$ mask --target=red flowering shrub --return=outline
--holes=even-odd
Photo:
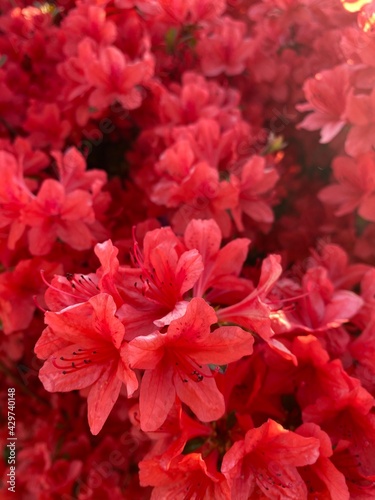
[[[0,320],[1,426],[0,497],[30,500],[112,499],[193,500],[303,499],[363,500],[375,497],[375,0],[63,0],[44,2],[17,0],[0,4]]]

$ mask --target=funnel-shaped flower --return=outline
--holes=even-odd
[[[191,408],[201,421],[210,421],[220,418],[225,410],[224,398],[217,387],[209,364],[223,365],[237,360],[252,353],[253,337],[239,327],[221,327],[211,332],[210,326],[217,322],[215,311],[202,298],[194,298],[188,305],[185,315],[178,319],[172,321],[166,333],[157,332],[132,340],[129,345],[129,357],[132,368],[141,368],[146,370],[143,376],[140,394],[141,427],[145,431],[157,430],[164,422],[175,400],[176,395]]]
[[[60,312],[46,312],[46,319],[47,326],[35,347],[36,354],[43,359],[47,359],[39,374],[41,380],[46,390],[52,392],[60,391],[64,392],[86,388],[90,388],[88,396],[88,418],[92,434],[98,434],[105,422],[119,395],[122,383],[126,385],[129,397],[137,388],[137,379],[134,373],[130,369],[124,355],[124,338],[125,328],[119,319],[115,317],[116,307],[113,299],[110,295],[102,293],[91,298],[88,302],[68,307]]]

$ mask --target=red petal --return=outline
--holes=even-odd
[[[227,327],[220,327],[213,332],[201,342],[196,342],[189,354],[189,347],[186,345],[186,353],[190,355],[197,363],[204,364],[225,364],[239,360],[244,356],[252,354],[254,340],[252,335],[239,327],[233,326]]]
[[[180,374],[176,373],[173,378],[176,392],[182,402],[188,405],[198,418],[200,420],[204,422],[217,420],[222,417],[225,411],[225,404],[223,395],[219,391],[213,378],[205,378],[200,382],[195,382],[190,379],[186,382],[182,381]]]
[[[166,337],[158,332],[145,336],[140,336],[134,339],[128,344],[127,353],[130,364],[132,368],[150,369],[154,369],[161,360],[164,354],[164,349]]]
[[[154,370],[148,370],[144,373],[141,385],[140,394],[140,407],[141,429],[146,432],[155,431],[164,423],[171,408],[175,400],[175,390],[172,381],[172,369],[159,364]]]
[[[71,344],[70,345],[59,350],[45,362],[39,373],[39,377],[43,384],[45,389],[50,392],[67,392],[74,390],[82,389],[91,386],[101,375],[105,366],[92,363],[79,370],[69,371],[69,368],[64,368],[60,357],[70,358],[72,356],[72,352],[78,349],[81,345]],[[57,368],[55,364],[59,366],[61,364],[62,368]],[[67,371],[64,375],[63,371]]]
[[[116,371],[112,365],[107,368],[107,369],[93,385],[88,396],[88,419],[91,432],[95,435],[99,433],[118,398],[122,384],[122,381],[117,378]]]
[[[200,276],[204,268],[202,257],[197,250],[190,250],[190,251],[183,253],[178,262],[176,270],[176,279],[179,286],[180,291],[181,295],[192,288]]]
[[[193,298],[188,306],[184,316],[171,322],[167,333],[168,339],[180,339],[184,341],[193,342],[207,337],[210,333],[210,326],[218,321],[214,309],[208,305],[204,299],[200,298]]]
[[[185,231],[184,238],[185,243],[188,249],[197,249],[202,256],[204,262],[206,262],[215,255],[216,255],[219,250],[222,237],[219,227],[214,220],[202,220],[192,220],[188,225]]]
[[[88,302],[68,307],[59,313],[47,312],[45,316],[46,323],[50,326],[56,335],[65,340],[85,346],[88,342],[92,347],[99,342],[104,342],[113,343],[116,348],[119,348],[123,340],[125,328],[121,322],[114,316],[116,311],[116,306],[112,297],[107,294],[99,294],[91,298]]]

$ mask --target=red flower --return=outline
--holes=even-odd
[[[231,227],[231,220],[227,210],[235,208],[238,203],[238,189],[232,184],[225,180],[220,181],[218,171],[205,162],[199,162],[192,167],[187,175],[180,181],[165,179],[160,180],[154,188],[153,193],[151,198],[155,203],[169,207],[176,207],[177,211],[172,218],[172,224],[177,232],[183,232],[189,221],[193,219],[215,219],[225,237],[229,236]]]
[[[145,460],[139,463],[140,471],[140,481],[142,486],[155,486],[151,496],[152,500],[184,500],[188,499],[211,500],[230,500],[231,496],[227,482],[222,474],[214,470],[210,470],[205,461],[199,453],[192,453],[185,456],[182,455],[174,459],[166,470],[161,467],[157,459]],[[241,497],[236,497],[240,500]]]
[[[213,33],[211,33],[198,43],[197,49],[200,59],[203,74],[210,77],[217,76],[223,72],[228,75],[237,75],[243,72],[246,66],[246,61],[254,50],[252,41],[244,36],[248,27],[244,22],[234,20],[229,17],[224,17],[214,28]]]
[[[144,431],[156,430],[165,420],[169,411],[173,405],[176,395],[191,408],[200,420],[208,421],[220,418],[225,410],[224,400],[216,385],[209,364],[224,365],[252,353],[253,337],[238,327],[221,327],[211,332],[209,327],[218,321],[214,311],[202,298],[194,298],[188,305],[185,315],[171,322],[165,334],[157,331],[150,335],[132,340],[129,345],[129,357],[132,368],[140,368],[146,370],[143,376],[140,393],[141,426]]]
[[[13,155],[4,151],[0,151],[1,176],[2,180],[0,184],[0,228],[8,228],[8,247],[13,250],[17,242],[24,233],[26,225],[24,214],[25,209],[32,199],[32,194],[28,188],[23,177],[22,167]]]
[[[272,310],[271,306],[267,304],[265,300],[268,294],[282,273],[282,268],[280,264],[281,257],[274,255],[270,255],[263,261],[262,265],[261,274],[258,285],[246,298],[234,305],[218,310],[217,315],[220,322],[229,322],[236,323],[254,332],[267,341],[270,341],[274,333],[271,327],[271,314]]]
[[[215,293],[225,293],[229,288],[232,294],[236,288],[243,288],[242,281],[238,278],[247,255],[250,240],[246,238],[237,238],[230,242],[221,249],[220,248],[222,237],[220,229],[214,220],[192,220],[188,225],[185,231],[184,240],[186,247],[190,250],[197,249],[202,257],[204,268],[202,273],[194,286],[194,297],[201,297],[210,289],[220,289]],[[212,298],[216,290],[210,292],[210,298]]]
[[[366,95],[362,94],[356,95],[352,91],[348,99],[347,108],[346,112],[348,121],[353,125],[349,132],[345,144],[345,151],[351,156],[357,156],[372,150],[375,145],[375,141],[374,137],[375,133],[375,88],[370,95]]]
[[[332,165],[334,176],[338,183],[324,188],[319,193],[319,199],[325,203],[338,206],[334,215],[341,216],[350,213],[357,209],[359,215],[367,220],[375,222],[375,155],[372,151],[361,155],[354,159],[346,157],[341,157],[335,158]]]
[[[373,315],[368,324],[362,332],[360,336],[353,341],[349,347],[350,354],[352,355],[355,368],[354,375],[361,380],[363,386],[373,394],[375,394],[375,315]]]
[[[326,268],[328,272],[328,276],[336,289],[341,288],[351,288],[358,283],[369,269],[368,265],[361,263],[356,263],[352,264],[349,259],[349,255],[339,245],[333,244],[323,244],[319,250],[319,254],[316,250],[311,250],[312,258],[311,256],[310,263],[311,267],[321,266]]]
[[[48,253],[58,237],[73,248],[79,250],[89,249],[94,239],[90,230],[87,224],[94,222],[95,216],[92,206],[92,199],[89,193],[78,189],[70,193],[66,193],[63,186],[59,182],[52,179],[47,179],[43,183],[36,197],[27,208],[26,215],[28,225],[31,226],[28,235],[30,248],[30,252],[34,255],[43,255]]]
[[[41,270],[45,271],[47,275],[52,275],[62,270],[62,265],[42,260],[38,258],[28,260],[21,260],[12,271],[5,271],[0,274],[0,316],[4,333],[8,334],[18,330],[26,329],[30,324],[36,307],[32,297],[36,296],[38,301],[42,300],[45,287],[40,274]]]
[[[320,455],[316,462],[298,469],[299,474],[301,475],[308,487],[308,491],[309,495],[324,498],[327,494],[329,498],[340,500],[349,500],[350,496],[347,484],[346,483],[344,474],[335,467],[329,458],[333,455],[332,445],[329,436],[315,424],[304,424],[297,429],[296,433],[302,436],[309,437],[314,437],[320,441]]]
[[[341,384],[341,394],[336,393],[336,397],[328,396],[319,397],[314,403],[303,409],[303,418],[305,422],[313,422],[319,425],[330,437],[335,448],[342,441],[346,441],[348,451],[352,457],[359,457],[357,468],[361,473],[363,478],[372,479],[375,475],[375,465],[373,455],[373,451],[375,443],[375,418],[372,412],[374,405],[374,399],[360,384],[359,380],[346,376],[344,380],[346,385]]]
[[[125,54],[114,46],[99,48],[99,56],[89,63],[86,69],[86,74],[88,82],[94,87],[89,99],[89,103],[92,107],[102,110],[117,101],[126,109],[133,109],[139,107],[142,101],[142,95],[137,86],[148,80],[152,76],[154,69],[154,65],[152,57],[148,56],[142,61],[133,62],[128,60]]]
[[[201,118],[208,118],[215,119],[220,124],[228,126],[232,126],[233,122],[239,121],[240,116],[238,108],[240,97],[239,92],[231,87],[221,87],[216,81],[212,80],[207,81],[201,74],[189,71],[185,71],[182,75],[182,85],[180,86],[173,82],[170,87],[173,92],[163,92],[161,96],[160,105],[160,111],[162,123],[183,124],[188,124],[197,122]]]
[[[86,190],[84,191],[96,190],[107,182],[107,176],[104,171],[96,169],[87,170],[85,158],[83,156],[76,148],[68,148],[63,155],[60,151],[53,151],[51,154],[55,159],[60,182],[68,193],[77,189]]]
[[[310,130],[321,130],[321,143],[328,143],[340,132],[347,122],[345,113],[348,96],[350,88],[350,71],[347,65],[341,65],[329,70],[323,71],[319,73],[313,78],[306,80],[303,87],[306,99],[308,103],[298,105],[297,109],[302,112],[307,111],[314,111],[306,116],[298,127]]]
[[[210,426],[190,417],[186,412],[182,410],[182,406],[180,402],[176,401],[176,403],[169,413],[167,419],[159,429],[153,432],[148,432],[146,436],[152,440],[152,445],[151,449],[144,458],[146,460],[157,457],[160,467],[165,470],[169,468],[173,459],[179,456],[183,452],[187,442],[196,438],[209,437],[212,431]],[[134,411],[139,416],[139,405],[135,405]],[[137,425],[137,431],[139,426],[139,421],[132,421],[133,425]],[[144,434],[139,428],[139,432]]]
[[[291,330],[299,328],[312,333],[338,327],[347,322],[359,311],[363,304],[363,299],[353,292],[346,290],[335,290],[334,286],[328,277],[327,269],[320,267],[316,267],[308,270],[304,276],[302,282],[302,297],[295,299],[296,306],[293,310],[284,312],[289,324],[287,329]]]
[[[237,207],[231,210],[237,227],[241,231],[245,230],[242,220],[243,213],[255,221],[262,223],[272,223],[274,219],[274,214],[267,199],[267,195],[275,185],[279,177],[278,173],[273,166],[268,166],[264,157],[254,156],[242,167],[240,177],[232,176],[234,185],[239,185],[239,203]]]
[[[265,498],[276,499],[287,498],[297,500],[307,498],[307,488],[296,468],[315,463],[319,456],[319,450],[320,444],[319,440],[312,437],[303,437],[293,432],[286,430],[273,420],[269,420],[260,427],[252,429],[247,432],[244,440],[235,442],[223,458],[222,471],[230,483],[232,498],[241,499],[253,498],[261,492]]]
[[[173,20],[179,24],[194,24],[204,20],[211,20],[221,15],[225,8],[225,4],[224,0],[190,0],[186,1],[180,0],[156,0],[160,5]]]
[[[118,398],[122,384],[126,385],[128,396],[132,395],[137,388],[138,384],[136,376],[129,368],[125,353],[124,335],[125,329],[119,319],[115,317],[116,306],[112,298],[106,294],[99,294],[85,303],[69,307],[57,313],[47,312],[45,318],[48,326],[35,346],[35,352],[40,359],[47,359],[39,374],[41,380],[46,390],[50,392],[60,391],[65,392],[78,389],[89,388],[88,401],[88,418],[92,434],[98,434]]]
[[[38,173],[48,165],[50,161],[47,155],[41,151],[33,149],[30,140],[21,137],[17,137],[12,144],[9,140],[0,140],[0,149],[3,149],[10,153],[14,154],[20,164],[25,175],[34,175]]]
[[[62,27],[66,37],[64,47],[64,53],[70,56],[77,54],[77,46],[82,39],[87,37],[93,40],[100,46],[107,46],[111,44],[116,40],[117,30],[115,23],[108,19],[105,9],[98,5],[93,5],[79,4],[73,9],[68,11],[67,15],[63,20]]]
[[[120,310],[127,330],[127,340],[130,340],[136,336],[150,333],[155,330],[155,326],[160,327],[167,325],[174,319],[180,316],[185,312],[187,304],[183,296],[194,286],[203,269],[202,258],[197,250],[187,250],[169,227],[148,231],[144,239],[143,246],[143,254],[139,249],[137,241],[134,245],[134,264],[138,266],[134,269],[129,268],[124,270],[126,287],[122,286],[125,304]]]
[[[60,110],[56,104],[43,104],[39,106],[35,103],[30,106],[28,110],[28,115],[24,127],[30,134],[29,139],[33,145],[39,148],[50,147],[56,149],[63,148],[65,141],[71,130],[71,126],[69,121],[61,119],[61,114]]]

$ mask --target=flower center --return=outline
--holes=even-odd
[[[87,349],[79,348],[74,351],[72,351],[71,355],[65,356],[61,356],[57,362],[55,357],[52,361],[53,365],[58,369],[61,370],[63,375],[70,374],[85,368],[93,363],[98,364],[102,364],[107,362],[113,349]]]
[[[195,361],[189,356],[175,351],[172,355],[174,359],[174,366],[180,377],[183,382],[187,383],[189,379],[197,383],[202,381],[205,377],[209,378],[213,378],[216,373],[212,373],[211,369],[207,366],[203,366],[199,364]]]

